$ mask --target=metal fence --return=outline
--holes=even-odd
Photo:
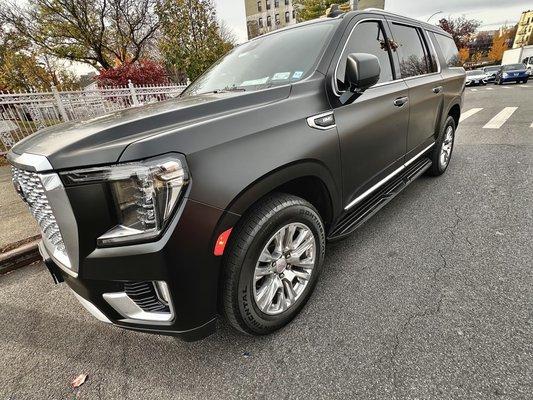
[[[123,109],[161,101],[176,97],[184,90],[185,86],[172,85],[160,86],[155,85],[141,86],[136,86],[131,83],[124,87],[101,88],[79,91],[59,91],[54,87],[48,92],[0,92],[0,153],[5,153],[21,139],[43,128],[67,121],[100,116],[110,112]]]

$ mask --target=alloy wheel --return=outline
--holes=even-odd
[[[440,166],[443,170],[448,166],[450,159],[453,147],[454,137],[454,130],[452,126],[448,126],[445,133],[444,139],[442,145],[439,160]]]
[[[261,253],[255,267],[253,279],[253,293],[256,304],[263,313],[270,315],[276,315],[285,311],[294,305],[304,292],[311,278],[316,261],[317,241],[311,229],[302,223],[291,223],[282,227],[268,240]]]

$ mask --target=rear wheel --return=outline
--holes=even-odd
[[[443,130],[438,137],[436,142],[430,154],[430,158],[432,162],[432,167],[428,170],[428,174],[432,176],[441,176],[446,170],[450,162],[453,151],[453,148],[455,140],[455,134],[456,128],[455,121],[452,116],[448,116]]]
[[[319,275],[325,252],[325,233],[323,224],[319,215],[312,205],[300,198],[285,194],[274,194],[261,201],[247,214],[236,228],[227,254],[222,281],[222,302],[223,312],[232,326],[245,333],[257,335],[268,334],[284,326],[296,316],[310,297]]]

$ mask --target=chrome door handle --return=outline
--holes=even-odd
[[[443,87],[441,86],[437,86],[439,87],[436,87],[432,89],[433,93],[438,94],[443,90]]]
[[[409,99],[407,98],[409,97],[401,97],[396,99],[395,99],[393,103],[395,107],[401,107],[407,103]]]

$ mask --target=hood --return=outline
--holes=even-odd
[[[502,71],[502,73],[508,73],[506,74],[515,73],[526,73],[527,71],[527,69],[525,68],[520,68],[518,69],[514,69]]]
[[[25,153],[41,155],[46,157],[54,169],[65,169],[112,163],[117,162],[125,148],[131,143],[170,129],[177,129],[177,135],[183,134],[188,125],[197,124],[203,121],[267,103],[274,102],[287,98],[290,93],[290,85],[254,92],[224,92],[182,97],[141,107],[135,107],[94,118],[60,124],[41,130],[17,143],[10,152],[16,155]]]

